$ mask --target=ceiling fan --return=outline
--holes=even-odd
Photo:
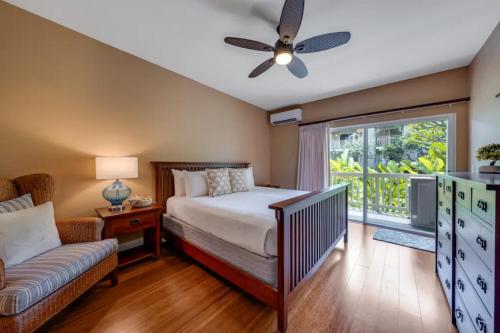
[[[308,75],[308,71],[305,65],[294,53],[309,53],[322,51],[342,45],[348,42],[351,36],[350,32],[343,32],[329,33],[313,37],[305,40],[294,45],[293,42],[299,30],[302,21],[304,9],[304,0],[286,0],[281,15],[280,21],[277,30],[279,37],[274,47],[264,43],[247,39],[232,37],[227,37],[223,40],[229,44],[248,49],[269,52],[274,52],[274,56],[270,58],[255,68],[249,75],[250,78],[254,78],[262,74],[275,64],[286,65],[289,71],[295,76],[299,78],[303,78]]]

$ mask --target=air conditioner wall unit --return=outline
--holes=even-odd
[[[293,110],[282,112],[271,114],[270,119],[271,125],[280,125],[285,124],[294,123],[298,122],[302,120],[302,114],[303,110],[301,109],[293,109]]]

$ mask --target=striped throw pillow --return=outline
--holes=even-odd
[[[0,202],[0,214],[3,213],[7,213],[21,210],[31,208],[35,207],[34,206],[30,193],[28,193],[24,195],[7,201]]]

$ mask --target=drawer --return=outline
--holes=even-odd
[[[443,214],[439,213],[441,214],[438,214],[437,225],[437,229],[438,239],[440,234],[441,235],[445,237],[451,241],[452,237],[452,230],[451,219],[450,219]]]
[[[131,215],[126,217],[115,219],[111,221],[111,226],[112,234],[115,235],[127,234],[132,232],[139,231],[146,228],[153,227],[156,225],[156,214],[153,212],[145,214]]]
[[[444,181],[443,179],[441,183],[438,182],[438,191],[437,196],[438,200],[446,200],[445,195],[444,188]],[[439,188],[440,185],[443,186],[443,188]]]
[[[452,202],[453,196],[453,181],[450,179],[444,179],[444,198],[450,202]]]
[[[438,253],[437,258],[437,266],[438,276],[442,285],[444,291],[447,298],[448,303],[451,307],[452,284],[452,277],[451,262],[449,265],[444,255]]]
[[[438,200],[438,213],[442,214],[445,219],[451,224],[452,216],[452,203],[446,199],[440,199],[442,200]]]
[[[456,230],[476,253],[481,260],[486,264],[490,271],[493,271],[494,265],[494,247],[493,232],[488,228],[486,223],[480,219],[474,216],[461,207],[457,207],[456,216]]]
[[[470,211],[471,210],[472,194],[472,189],[471,187],[466,185],[459,182],[457,182],[456,185],[456,196],[455,194],[456,201],[460,206]]]
[[[444,194],[444,179],[445,178],[437,176],[437,187],[438,195],[440,194]]]
[[[447,236],[442,234],[438,234],[437,241],[437,252],[440,254],[446,255],[447,256],[452,257],[452,241]]]
[[[461,265],[464,271],[467,272],[467,276],[477,294],[488,311],[489,313],[493,313],[494,297],[494,290],[493,275],[475,253],[467,244],[461,236],[457,234],[456,241],[456,259]],[[473,316],[472,312],[470,316]]]
[[[457,263],[456,268],[456,272],[455,295],[459,295],[465,307],[473,322],[473,325],[476,327],[478,332],[493,332],[493,320],[490,314],[487,310],[471,285],[471,283],[462,268]],[[483,326],[483,330],[479,329]]]
[[[473,322],[464,304],[460,298],[460,296],[455,297],[455,312],[454,310],[456,321],[456,325],[460,333],[476,333],[475,327]]]
[[[495,192],[478,190],[473,188],[472,193],[472,212],[488,223],[493,225],[495,220]]]

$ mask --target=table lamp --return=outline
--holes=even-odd
[[[138,178],[138,157],[105,156],[105,157],[96,157],[95,161],[96,167],[96,179],[115,179],[114,182],[103,190],[102,194],[105,199],[111,203],[110,210],[123,210],[122,202],[130,196],[131,192],[130,188],[123,184],[119,179]]]

